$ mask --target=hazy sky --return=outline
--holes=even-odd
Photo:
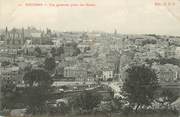
[[[180,35],[180,0],[0,0],[0,28],[5,28],[5,26],[12,27],[20,27],[35,26],[42,29],[48,27],[56,30],[65,31],[100,31],[113,32],[115,28],[120,33],[154,33],[161,34]],[[60,7],[38,6],[25,6],[26,3],[43,3],[41,4],[48,3],[61,4],[65,3],[70,4],[74,3],[78,4],[83,3],[95,4],[97,6],[85,7]],[[161,3],[166,2],[175,3],[175,5],[163,6],[156,6],[154,2],[159,2]],[[22,4],[23,6],[18,6],[18,4]]]

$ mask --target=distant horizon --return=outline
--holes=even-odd
[[[0,0],[0,27],[4,28],[5,26],[12,27],[19,27],[36,26],[39,30],[39,28],[44,29],[47,27],[57,31],[74,31],[78,32],[85,31],[91,31],[95,30],[105,32],[114,32],[115,28],[119,33],[126,34],[146,34],[169,35],[175,35],[180,36],[180,0],[168,0],[165,2],[175,4],[167,6],[163,5],[159,6],[154,4],[158,1],[162,3],[166,1],[160,0],[114,0],[110,1],[104,0],[74,0],[76,1],[68,0],[12,0]],[[26,3],[39,3],[54,4],[69,3],[67,4],[75,3],[80,4],[78,3],[83,3],[96,4],[92,7],[60,7],[38,6],[25,6]],[[23,6],[19,6],[19,4],[23,4]]]
[[[180,35],[165,34],[151,33],[123,33],[117,30],[118,29],[115,29],[112,31],[95,30],[58,30],[48,27],[42,28],[30,25],[31,26],[17,27],[16,27],[6,26],[2,28],[1,26],[0,30],[3,31],[5,31],[6,27],[9,29],[7,30],[12,30],[13,28],[18,29],[23,29],[21,28],[27,29],[28,27],[38,29],[36,30],[45,31],[48,29],[49,29],[53,32],[59,33],[57,32],[61,33],[62,32],[78,32],[76,33],[81,32],[79,33],[84,32],[85,32],[89,33],[88,32],[90,33],[95,32],[104,33],[108,33],[112,34],[116,31],[115,30],[117,31],[117,34],[126,35],[156,35],[165,36],[169,36],[180,37]]]

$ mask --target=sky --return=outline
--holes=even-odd
[[[152,34],[175,35],[180,36],[180,0],[0,0],[0,27],[1,29],[7,26],[10,28],[15,27],[20,28],[30,26],[34,26],[40,29],[50,28],[55,30],[62,31],[99,31],[112,32],[116,29],[118,33],[129,34]],[[65,3],[70,5],[73,4],[92,4],[95,6],[75,6],[71,7],[63,6],[60,7],[48,6],[50,4],[65,4]],[[162,4],[166,2],[175,5],[155,5],[157,2]],[[43,4],[43,6],[28,6],[25,4],[31,4]],[[47,6],[44,5],[47,4]]]

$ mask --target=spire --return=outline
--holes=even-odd
[[[22,42],[24,45],[25,41],[24,32],[24,28],[22,28],[22,36],[21,34],[22,38]]]
[[[5,31],[6,36],[7,36],[8,30],[7,25]]]

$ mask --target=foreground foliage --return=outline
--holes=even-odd
[[[123,90],[125,94],[124,94],[127,99],[127,100],[132,107],[135,108],[136,111],[144,106],[150,106],[152,102],[153,102],[155,98],[154,96],[155,92],[158,87],[158,80],[155,72],[150,68],[145,66],[146,65],[142,65],[140,66],[133,66],[125,71],[128,73],[127,77],[123,86]]]

